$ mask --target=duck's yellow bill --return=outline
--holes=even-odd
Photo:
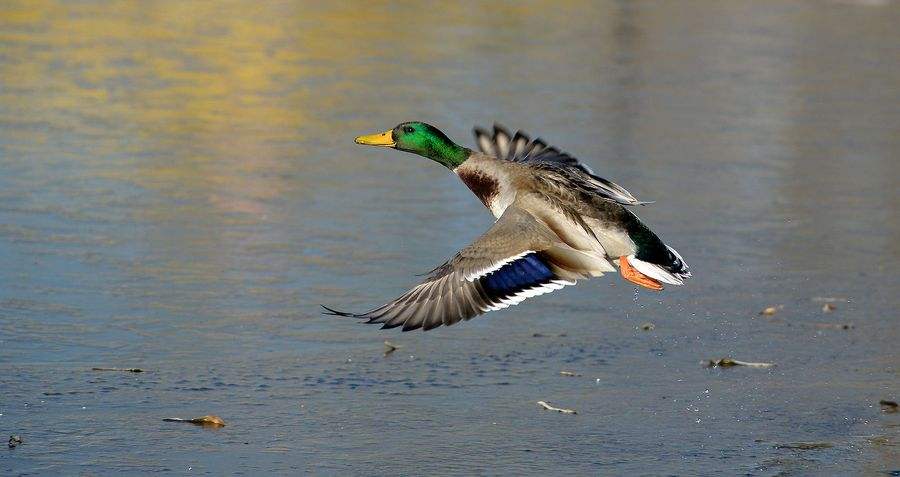
[[[358,144],[388,147],[394,147],[395,143],[392,136],[392,129],[381,133],[356,137],[355,142]]]

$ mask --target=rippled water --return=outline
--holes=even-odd
[[[894,1],[832,2],[515,3],[501,4],[288,4],[164,2],[4,2],[0,8],[0,435],[21,434],[24,444],[0,454],[0,471],[7,474],[146,473],[532,474],[733,474],[881,473],[900,470],[900,414],[882,413],[878,400],[899,398],[900,178],[900,10]],[[609,276],[444,330],[404,334],[319,315],[319,302],[360,310],[397,295],[488,227],[492,219],[475,198],[441,167],[413,156],[353,145],[352,137],[414,119],[432,122],[466,145],[471,125],[498,122],[543,136],[654,205],[636,211],[691,263],[695,277],[687,287],[652,294]],[[775,369],[703,369],[699,360],[725,357],[778,363]],[[213,413],[228,423],[217,430],[161,421],[165,417],[193,417]],[[574,417],[540,410],[538,399],[579,411]],[[95,366],[144,368],[141,374],[90,371]],[[837,298],[835,312],[823,314],[821,297]],[[808,450],[778,447],[802,442],[827,444]],[[759,317],[760,308],[784,305],[773,318]],[[382,357],[385,338],[403,347]]]

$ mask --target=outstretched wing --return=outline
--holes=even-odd
[[[478,127],[474,127],[475,142],[483,153],[505,160],[516,162],[530,163],[536,165],[555,169],[559,172],[570,175],[579,182],[586,186],[593,192],[605,198],[624,205],[642,205],[650,202],[640,202],[628,191],[617,184],[595,175],[588,167],[575,158],[538,138],[532,140],[529,136],[521,131],[517,131],[514,136],[510,136],[507,130],[496,123],[492,133]]]
[[[553,232],[527,212],[512,204],[488,231],[431,273],[425,281],[389,303],[364,313],[347,313],[325,307],[329,314],[366,319],[368,323],[382,323],[384,328],[403,327],[403,332],[419,328],[427,330],[443,325],[448,326],[484,313],[517,304],[526,299],[553,291],[575,283],[577,278],[599,275],[612,269],[608,262],[599,263],[562,244]]]

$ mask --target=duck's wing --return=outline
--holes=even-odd
[[[473,131],[476,143],[483,153],[504,160],[527,163],[552,169],[556,172],[568,175],[574,179],[587,185],[592,192],[608,199],[624,205],[642,205],[650,203],[637,200],[631,193],[622,187],[610,181],[595,175],[591,169],[577,159],[555,147],[549,145],[539,138],[532,139],[522,131],[517,131],[512,137],[505,128],[495,123],[492,133],[476,126]]]
[[[403,332],[419,328],[427,330],[443,325],[448,326],[484,313],[517,304],[528,298],[551,292],[576,283],[576,279],[599,275],[614,268],[604,260],[599,261],[565,246],[549,228],[529,213],[513,204],[508,207],[504,213],[488,231],[445,263],[432,271],[425,281],[389,303],[364,313],[347,313],[325,307],[329,314],[366,319],[368,323],[380,323],[384,329],[402,326]]]

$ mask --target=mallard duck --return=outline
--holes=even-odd
[[[626,207],[645,204],[619,185],[597,176],[586,166],[568,154],[520,131],[511,136],[502,126],[495,126],[492,133],[479,128],[473,129],[479,152],[456,144],[434,126],[421,122],[405,122],[383,133],[356,137],[357,144],[394,148],[433,160],[456,174],[497,220],[486,232],[428,275],[425,281],[389,303],[363,313],[347,313],[323,306],[328,314],[359,318],[391,328],[403,326],[403,331],[418,329],[428,330],[517,304],[528,298],[551,292],[585,279],[617,270],[625,280],[651,290],[663,290],[663,284],[680,285],[691,276],[689,268],[678,252],[668,246]]]

